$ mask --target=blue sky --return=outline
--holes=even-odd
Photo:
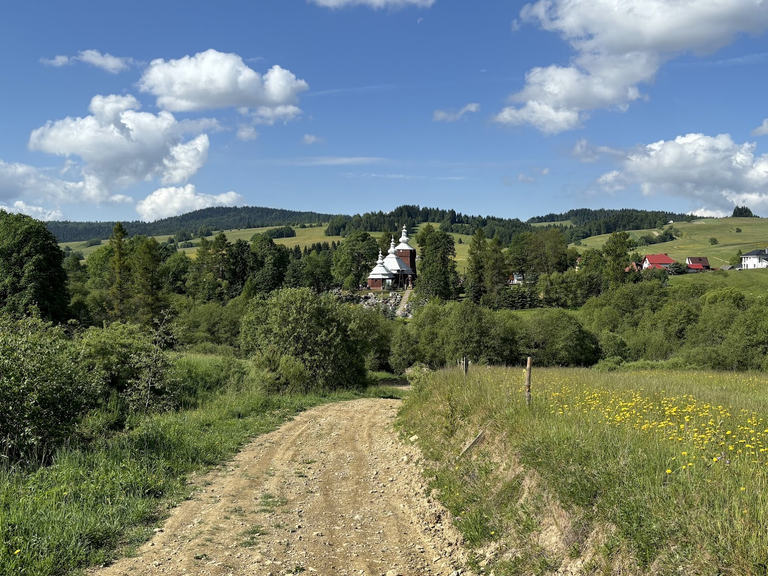
[[[532,2],[444,0],[276,0],[208,2],[135,2],[122,6],[76,1],[8,4],[0,21],[0,207],[45,219],[96,220],[152,220],[212,205],[252,205],[341,213],[389,210],[403,203],[450,208],[467,213],[522,218],[581,207],[631,207],[724,215],[740,204],[768,217],[768,4],[762,0],[542,0]]]

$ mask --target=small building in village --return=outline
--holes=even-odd
[[[666,254],[651,254],[644,257],[642,263],[642,269],[644,270],[649,268],[654,269],[668,269],[671,264],[676,262]]]
[[[686,261],[689,271],[707,271],[711,269],[709,262],[707,257],[687,257]]]
[[[410,246],[406,228],[404,225],[399,243],[396,247],[392,237],[387,257],[383,258],[381,251],[376,265],[368,277],[368,285],[371,290],[379,290],[405,288],[411,288],[416,277],[416,250]]]
[[[753,269],[768,268],[768,248],[764,249],[760,249],[749,252],[741,256],[741,269]]]

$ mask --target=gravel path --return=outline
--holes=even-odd
[[[139,548],[137,555],[91,573],[95,576],[132,575],[276,575],[295,574],[393,576],[461,574],[465,556],[459,536],[451,524],[449,514],[429,496],[419,468],[420,454],[413,445],[401,443],[392,427],[399,400],[365,399],[322,406],[306,411],[276,431],[255,440],[226,465],[197,480],[195,496],[175,509],[151,541]]]

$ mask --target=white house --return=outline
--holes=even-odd
[[[741,269],[749,269],[768,268],[768,248],[764,249],[760,249],[752,251],[741,256]]]

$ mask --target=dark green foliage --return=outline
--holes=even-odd
[[[359,338],[360,327],[353,327],[353,320],[347,308],[330,295],[318,295],[307,288],[299,289],[285,289],[274,292],[266,299],[256,299],[250,303],[243,317],[241,332],[241,349],[252,356],[273,375],[273,388],[277,390],[291,390],[300,391],[357,388],[365,383],[365,354],[370,348],[367,342]]]
[[[378,245],[375,239],[367,232],[355,232],[348,235],[346,239],[334,253],[332,271],[334,279],[346,289],[356,289],[366,281],[368,275],[376,264],[378,253]]]
[[[712,245],[717,245],[719,242],[717,238],[715,237],[710,237],[709,239],[709,243]]]
[[[597,337],[585,329],[574,315],[562,309],[538,310],[529,316],[525,317],[524,330],[521,340],[525,354],[532,356],[537,366],[590,366],[596,363],[600,357],[600,350]]]
[[[79,357],[80,349],[72,344],[62,329],[34,318],[15,320],[0,315],[0,454],[15,460],[21,458],[45,461],[54,448],[65,440],[84,411],[92,405],[97,395],[98,379],[81,364]]]
[[[282,227],[267,229],[263,234],[273,239],[282,238],[296,237],[296,232],[291,226],[287,225]]]
[[[59,248],[53,235],[48,231],[43,223],[21,214],[11,214],[0,209],[0,310],[16,316],[26,315],[36,310],[42,318],[61,322],[68,318],[69,296],[67,292],[67,275],[62,266],[64,255]]]
[[[458,277],[455,260],[455,248],[453,237],[440,230],[435,230],[430,224],[423,226],[416,238],[420,251],[419,274],[415,288],[419,296],[425,298],[439,298],[445,300],[455,299],[458,295]]]
[[[495,312],[466,301],[443,304],[433,301],[417,310],[410,324],[397,326],[393,336],[390,363],[398,373],[418,362],[434,368],[452,365],[465,356],[473,363],[490,364],[517,364],[521,357],[517,315],[504,311]]]
[[[732,217],[756,217],[748,206],[736,206],[733,211]]]

